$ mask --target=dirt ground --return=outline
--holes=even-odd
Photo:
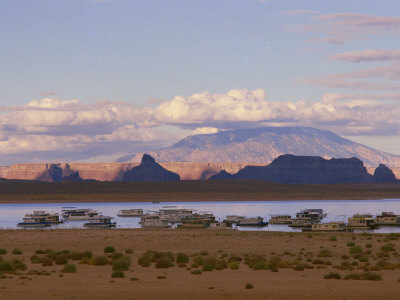
[[[22,259],[28,269],[10,273],[3,273],[0,277],[0,300],[29,299],[94,299],[98,300],[149,299],[336,299],[380,299],[399,299],[400,291],[400,255],[400,246],[398,237],[380,234],[323,233],[240,232],[229,230],[212,230],[208,229],[190,230],[183,229],[171,230],[117,229],[113,230],[0,230],[0,249],[7,249],[7,254],[1,256],[3,261]],[[192,260],[184,267],[156,268],[153,262],[150,267],[143,267],[138,264],[138,258],[147,250],[179,252],[191,255],[202,252],[205,257],[212,256],[219,257],[224,254],[228,257],[233,254],[241,257],[254,254],[262,254],[268,259],[278,257],[290,265],[279,267],[277,273],[270,270],[253,270],[241,260],[238,270],[231,269],[204,271],[198,276],[190,273],[197,268],[191,268]],[[105,246],[113,246],[117,252],[125,252],[129,247],[133,253],[124,254],[131,258],[132,263],[128,271],[124,272],[124,278],[112,278],[112,265],[96,266],[72,261],[77,267],[77,273],[61,273],[62,265],[43,266],[31,263],[31,257],[38,250],[58,250],[80,251],[91,250],[95,255],[103,255]],[[342,277],[350,273],[362,273],[361,267],[366,268],[374,266],[380,261],[381,253],[386,253],[384,260],[391,263],[392,270],[379,269],[370,271],[382,275],[382,281],[331,279],[324,279],[324,275],[333,272],[339,273]],[[349,253],[351,247],[348,242],[361,247],[368,262],[361,262]],[[344,261],[352,262],[357,261],[358,266],[354,266],[354,270],[339,270],[333,267],[339,265]],[[294,262],[299,261],[314,268],[294,271]],[[382,252],[382,246],[392,243],[395,251]],[[323,249],[331,253],[330,257],[318,257]],[[21,250],[23,254],[16,255],[11,252],[15,248]],[[41,271],[47,275],[33,274],[32,270]],[[313,264],[318,259],[323,260],[325,264]],[[252,285],[252,289],[245,289],[248,282]]]

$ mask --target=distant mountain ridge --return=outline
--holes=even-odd
[[[357,158],[334,158],[327,160],[318,156],[298,156],[287,154],[280,156],[272,161],[272,163],[266,166],[247,166],[239,171],[235,174],[230,174],[224,171],[211,177],[210,180],[244,179],[255,180],[263,180],[276,183],[291,184],[328,184],[351,183],[393,182],[398,182],[391,170],[382,164],[375,170],[374,175],[369,174],[362,161]]]
[[[288,154],[308,156],[320,156],[326,158],[345,158],[356,157],[363,161],[366,167],[376,167],[381,163],[390,167],[395,166],[400,166],[400,156],[380,151],[346,139],[332,132],[308,127],[262,127],[258,128],[230,130],[212,134],[204,134],[189,136],[171,146],[148,152],[153,157],[160,162],[227,162],[270,163],[281,154]],[[131,161],[140,161],[143,153],[119,158],[118,162]]]

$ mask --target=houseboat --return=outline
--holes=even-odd
[[[178,223],[182,221],[182,219],[189,217],[193,214],[193,211],[189,209],[179,208],[176,206],[163,206],[159,211],[159,213],[160,219],[171,223]]]
[[[317,224],[327,215],[325,214],[324,214],[322,209],[304,209],[296,214],[296,218],[292,220],[291,224],[288,226],[295,227],[312,227],[313,224]]]
[[[276,224],[280,225],[285,224],[291,224],[292,222],[292,220],[291,215],[272,215],[269,221],[270,224]]]
[[[67,208],[63,208],[62,213],[63,218],[69,221],[87,220],[91,220],[98,219],[101,214],[97,211],[89,208],[87,209]]]
[[[106,216],[100,216],[96,219],[91,219],[88,223],[84,223],[83,226],[83,227],[92,228],[109,228],[116,227],[116,222],[114,222],[110,221],[114,218]]]
[[[40,219],[44,218],[45,222],[52,224],[59,224],[64,222],[64,221],[60,219],[60,217],[58,213],[54,213],[43,211],[33,211],[33,213],[24,215],[26,218],[39,219]]]
[[[381,215],[377,215],[375,220],[375,224],[379,225],[388,226],[400,226],[400,215],[396,215],[392,212],[382,212],[382,214]]]
[[[325,231],[323,232],[329,231],[327,232],[336,231],[345,231],[346,229],[346,224],[343,222],[328,222],[330,223],[326,223],[312,224],[311,231]]]
[[[19,227],[30,228],[28,227],[36,228],[47,227],[51,226],[51,223],[47,222],[46,222],[44,217],[40,218],[36,218],[24,217],[23,220],[23,222],[18,223],[17,226]]]
[[[347,227],[350,229],[374,229],[378,227],[377,223],[376,225],[374,219],[371,214],[356,214],[352,217],[348,218],[348,222]]]
[[[120,217],[139,217],[143,216],[143,209],[128,209],[126,210],[120,210],[117,215]]]
[[[139,222],[143,228],[166,228],[170,227],[170,225],[167,221],[163,220],[161,220],[159,214],[157,213],[153,214],[150,214],[144,215],[141,217],[141,221]]]
[[[250,218],[246,217],[239,220],[236,224],[238,226],[256,226],[260,227],[267,226],[269,222],[265,222],[262,217],[258,216],[259,217],[254,217]]]

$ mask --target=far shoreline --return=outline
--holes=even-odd
[[[242,180],[222,180],[220,181],[187,181],[165,182],[62,182],[58,183],[40,182],[26,182],[4,181],[0,182],[0,204],[27,203],[90,203],[143,202],[200,202],[211,201],[215,202],[222,201],[334,201],[400,199],[400,183],[375,183],[353,184],[279,184],[262,181]]]

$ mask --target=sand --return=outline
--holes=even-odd
[[[170,230],[116,229],[113,230],[0,230],[0,247],[9,250],[2,258],[6,260],[17,258],[23,259],[28,268],[19,275],[7,274],[5,278],[0,278],[0,299],[94,299],[98,300],[107,299],[279,299],[398,299],[400,290],[399,270],[382,270],[375,272],[382,275],[383,281],[349,280],[327,280],[322,277],[331,272],[337,272],[343,276],[352,272],[334,269],[333,265],[339,265],[343,260],[341,255],[349,255],[348,242],[353,242],[366,250],[365,245],[370,242],[372,254],[368,257],[370,266],[377,263],[372,257],[388,242],[384,240],[387,235],[381,234],[366,235],[347,233],[313,233],[243,232],[229,230],[193,229]],[[207,250],[210,255],[220,256],[224,253],[240,255],[249,254],[265,254],[267,258],[278,255],[285,261],[293,261],[298,258],[299,252],[303,252],[302,262],[306,263],[306,253],[312,253],[314,260],[322,249],[328,249],[334,256],[322,259],[332,261],[332,265],[325,265],[321,269],[315,268],[297,272],[291,268],[279,268],[278,273],[267,270],[252,270],[241,261],[239,270],[215,270],[197,275],[192,275],[189,270],[175,266],[167,269],[158,269],[153,265],[146,267],[138,266],[137,259],[148,249],[163,251],[181,252],[192,254]],[[125,278],[111,278],[112,267],[81,264],[76,261],[70,261],[77,265],[77,273],[65,274],[60,278],[62,265],[55,265],[47,267],[30,263],[30,257],[39,249],[45,249],[78,251],[91,250],[96,255],[103,254],[104,246],[112,246],[120,253],[129,248],[133,249],[133,254],[125,254],[133,259],[130,270],[125,272]],[[52,275],[26,275],[29,270],[44,270]],[[399,263],[400,259],[397,253],[391,252],[389,259],[392,263]],[[20,255],[10,254],[15,247],[24,252]],[[399,240],[393,240],[392,242],[400,250]],[[252,289],[245,289],[247,282],[253,285]],[[332,236],[337,236],[337,241],[330,241]],[[130,281],[133,276],[139,280]],[[158,279],[159,276],[165,276],[165,279]],[[353,272],[362,273],[360,269]],[[356,259],[350,258],[350,263]]]

